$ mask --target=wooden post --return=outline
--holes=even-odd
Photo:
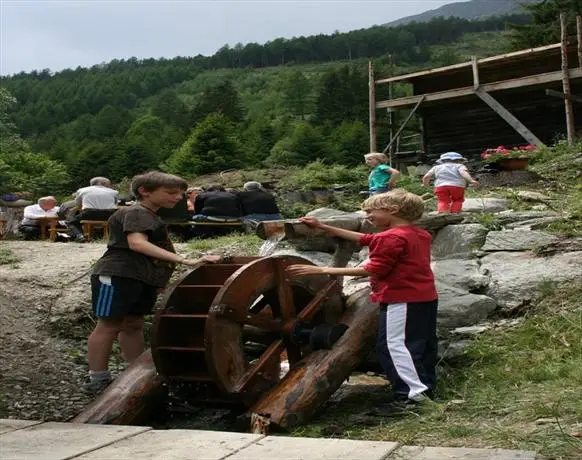
[[[479,78],[478,63],[477,58],[476,56],[472,56],[472,61],[473,81],[473,86],[476,91],[479,88],[480,84]]]
[[[576,18],[577,30],[577,46],[578,62],[578,66],[582,68],[582,16],[578,15]]]
[[[542,141],[536,136],[522,123],[501,104],[487,92],[480,88],[473,93],[488,105],[512,127],[529,143],[539,147],[544,145]]]
[[[571,90],[568,63],[568,53],[567,20],[566,13],[560,13],[561,37],[562,76],[566,118],[567,134],[568,144],[573,145],[575,134],[575,127],[573,110],[571,96]]]
[[[377,148],[376,125],[376,106],[375,85],[373,64],[370,60],[368,65],[369,77],[369,119],[370,141],[370,152],[376,152]]]
[[[394,136],[394,124],[395,118],[393,108],[388,110],[390,129],[390,139],[389,137],[390,142],[393,142]],[[393,76],[394,72],[394,64],[393,55],[389,53],[390,76]],[[393,96],[393,84],[391,81],[389,84],[389,100],[392,100]],[[392,168],[392,154],[394,150],[391,146],[389,150],[390,161],[390,165]]]

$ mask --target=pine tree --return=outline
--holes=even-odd
[[[294,71],[284,85],[284,102],[291,112],[294,115],[302,119],[311,111],[313,99],[312,98],[312,86],[310,82],[301,71]]]
[[[369,151],[369,134],[368,127],[360,121],[351,122],[345,121],[332,132],[329,139],[329,146],[333,160],[339,163],[349,165],[358,165],[363,163],[363,155]]]
[[[223,113],[213,113],[208,116],[193,129],[191,134],[182,145],[167,161],[165,169],[173,173],[185,176],[215,172],[235,168],[241,168],[244,164],[242,150],[235,135],[234,128],[228,118]]]
[[[576,16],[582,14],[582,0],[545,0],[538,3],[523,6],[532,16],[532,24],[518,25],[516,24],[510,25],[513,30],[512,37],[512,44],[515,49],[522,49],[546,45],[559,42],[560,40],[560,24],[559,17],[560,13],[566,13],[568,20],[569,30],[573,33],[576,29]]]
[[[206,117],[210,114],[216,112],[221,112],[231,121],[236,123],[240,122],[244,119],[245,115],[238,92],[231,82],[228,80],[220,84],[206,88],[199,103],[194,109],[193,118],[194,122],[198,122]]]
[[[298,122],[294,127],[290,135],[282,139],[275,144],[269,156],[266,161],[267,164],[275,167],[289,165],[304,165],[310,162],[320,159],[322,160],[329,159],[329,151],[323,135],[319,129],[305,122]]]

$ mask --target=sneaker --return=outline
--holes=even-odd
[[[97,395],[101,393],[109,386],[112,381],[110,378],[106,380],[94,380],[87,383],[81,386],[80,391],[85,394],[90,395]]]
[[[426,392],[416,396],[414,399],[396,397],[391,401],[377,407],[368,412],[367,415],[372,415],[390,417],[405,415],[415,410],[422,410],[435,404]]]

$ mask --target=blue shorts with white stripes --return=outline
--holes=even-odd
[[[135,316],[147,315],[151,314],[157,299],[157,287],[146,284],[140,281],[124,277],[92,275],[91,279],[93,312],[98,317],[112,317]]]

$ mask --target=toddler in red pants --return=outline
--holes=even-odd
[[[438,202],[437,212],[441,213],[460,213],[464,202],[464,195],[466,183],[468,183],[475,187],[479,185],[477,181],[472,178],[464,164],[466,160],[463,156],[455,152],[448,152],[441,155],[437,165],[428,171],[423,178],[423,184],[428,187],[431,177],[435,175],[435,192]]]

